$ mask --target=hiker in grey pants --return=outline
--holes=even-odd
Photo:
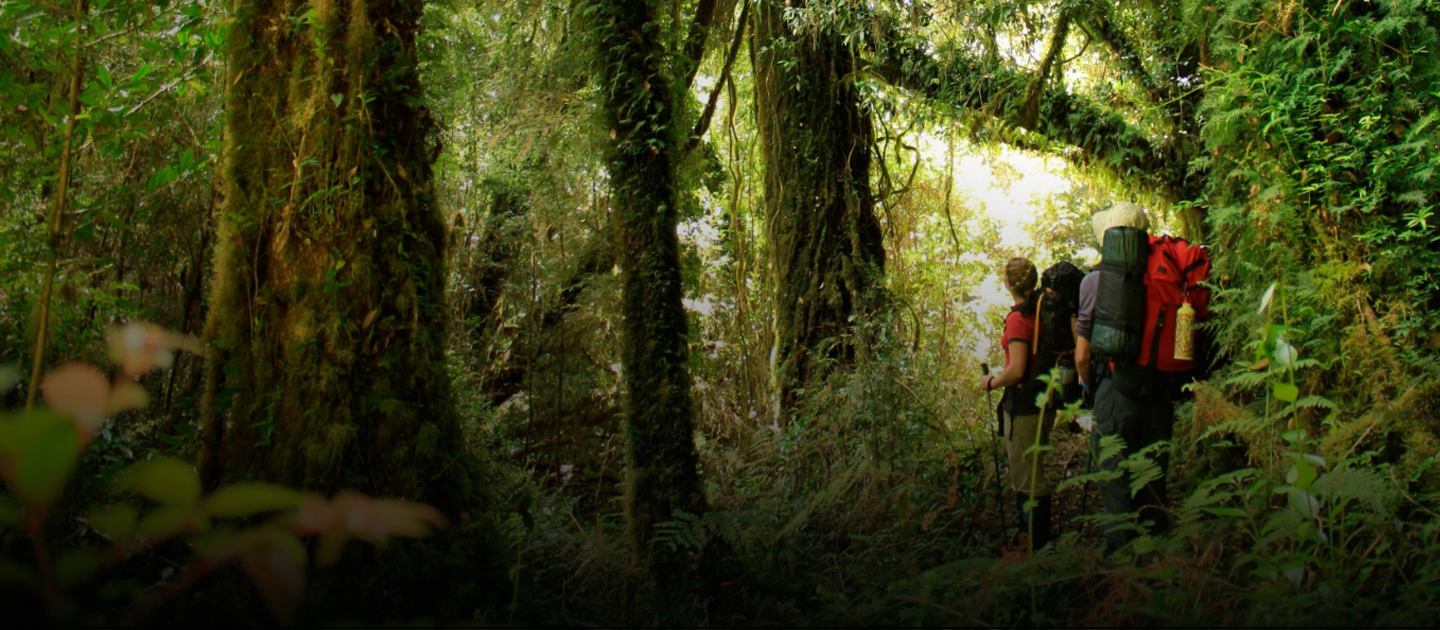
[[[1125,447],[1117,456],[1098,461],[1101,470],[1116,471],[1125,458],[1161,440],[1170,440],[1173,434],[1174,402],[1179,391],[1179,381],[1173,374],[1121,361],[1092,367],[1090,346],[1100,273],[1092,270],[1081,282],[1076,327],[1076,363],[1082,385],[1096,388],[1094,412],[1095,426],[1090,436],[1091,450],[1098,454],[1104,436],[1117,435],[1124,440]],[[1106,515],[1137,513],[1137,522],[1154,521],[1153,532],[1167,530],[1165,475],[1168,468],[1168,455],[1163,454],[1155,459],[1161,474],[1132,495],[1130,474],[1097,483]],[[1111,210],[1096,215],[1091,223],[1099,241],[1106,229],[1118,226],[1148,228],[1148,217],[1134,204],[1117,204]],[[1110,523],[1105,528],[1106,548],[1112,552],[1135,537],[1135,529],[1124,523]]]

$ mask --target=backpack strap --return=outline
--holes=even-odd
[[[1034,330],[1033,332],[1030,353],[1038,356],[1039,343],[1039,339],[1043,314],[1043,304],[1047,291],[1040,289],[1040,295],[1037,301],[1035,312],[1035,321],[1033,326]]]

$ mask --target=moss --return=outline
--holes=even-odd
[[[422,425],[420,429],[416,434],[413,440],[414,451],[421,456],[432,456],[440,454],[438,449],[440,433],[438,427],[433,423],[426,422]]]
[[[1440,379],[1425,377],[1409,388],[1395,401],[1378,405],[1372,411],[1331,430],[1321,442],[1321,453],[1335,461],[1369,452],[1378,462],[1394,464],[1402,476],[1423,469],[1426,461],[1440,454],[1440,415]],[[1440,491],[1440,471],[1429,466],[1416,481],[1416,489],[1424,494]]]
[[[794,411],[800,389],[822,383],[830,366],[849,367],[863,347],[852,325],[880,310],[885,254],[870,181],[873,124],[853,81],[844,78],[854,74],[854,59],[839,33],[826,30],[804,35],[792,31],[777,4],[761,3],[757,9],[753,46],[756,52],[756,107],[765,165],[765,197],[768,237],[773,246],[777,347],[775,373],[782,410]]]
[[[322,473],[329,473],[343,461],[343,456],[347,448],[356,435],[356,430],[353,425],[336,423],[327,427],[321,435],[307,439],[304,449],[307,467]]]
[[[206,455],[217,475],[253,475],[332,491],[364,461],[363,491],[413,497],[443,465],[437,444],[457,441],[458,426],[444,366],[443,245],[444,229],[429,193],[430,118],[414,99],[421,95],[412,56],[421,3],[320,0],[302,8],[312,13],[289,15],[284,7],[256,1],[239,3],[229,45],[232,65],[226,137],[225,191],[209,331],[220,349],[207,383],[207,434],[216,436]],[[404,449],[422,430],[429,455],[425,461]],[[388,476],[385,461],[391,455],[403,458],[405,476]],[[267,429],[276,433],[270,447],[257,447]],[[361,325],[373,311],[376,315],[362,331]]]

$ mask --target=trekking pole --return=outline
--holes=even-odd
[[[996,494],[997,507],[1000,511],[1002,530],[1007,526],[1005,516],[1005,509],[1003,501],[1003,479],[1001,475],[998,447],[997,435],[1003,428],[1003,420],[997,423],[997,430],[991,433],[992,451],[992,458],[997,479]],[[986,390],[987,409],[992,408],[991,390],[988,386]],[[990,375],[990,370],[988,364],[981,362],[982,375]],[[1001,417],[997,411],[997,420]]]

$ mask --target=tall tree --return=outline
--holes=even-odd
[[[206,377],[204,473],[210,484],[223,477],[254,476],[323,491],[352,486],[369,493],[420,499],[454,510],[465,493],[467,465],[443,358],[446,337],[442,248],[446,232],[432,201],[431,166],[437,152],[415,65],[415,42],[424,2],[409,0],[245,0],[237,3],[229,39],[228,120],[225,130],[224,199],[219,218],[214,285],[206,332],[218,351]]]
[[[758,1],[752,43],[758,125],[765,164],[765,208],[776,288],[777,330],[776,376],[782,410],[794,409],[799,389],[823,377],[828,362],[847,363],[855,358],[856,345],[851,332],[853,322],[878,308],[885,256],[870,180],[872,123],[855,84],[857,61],[834,24],[814,19],[798,30],[785,12],[818,9],[823,0],[799,1],[784,5],[773,0]]]
[[[630,537],[640,560],[647,563],[659,589],[659,604],[673,615],[684,601],[675,597],[693,586],[694,567],[687,551],[656,540],[656,524],[676,518],[679,512],[701,514],[705,507],[693,437],[692,379],[688,367],[688,326],[683,304],[677,226],[676,152],[681,147],[676,129],[674,98],[664,67],[666,52],[651,0],[597,0],[596,18],[604,111],[612,138],[606,158],[623,280],[621,305],[624,382],[627,393],[626,430],[629,476],[626,511]]]

